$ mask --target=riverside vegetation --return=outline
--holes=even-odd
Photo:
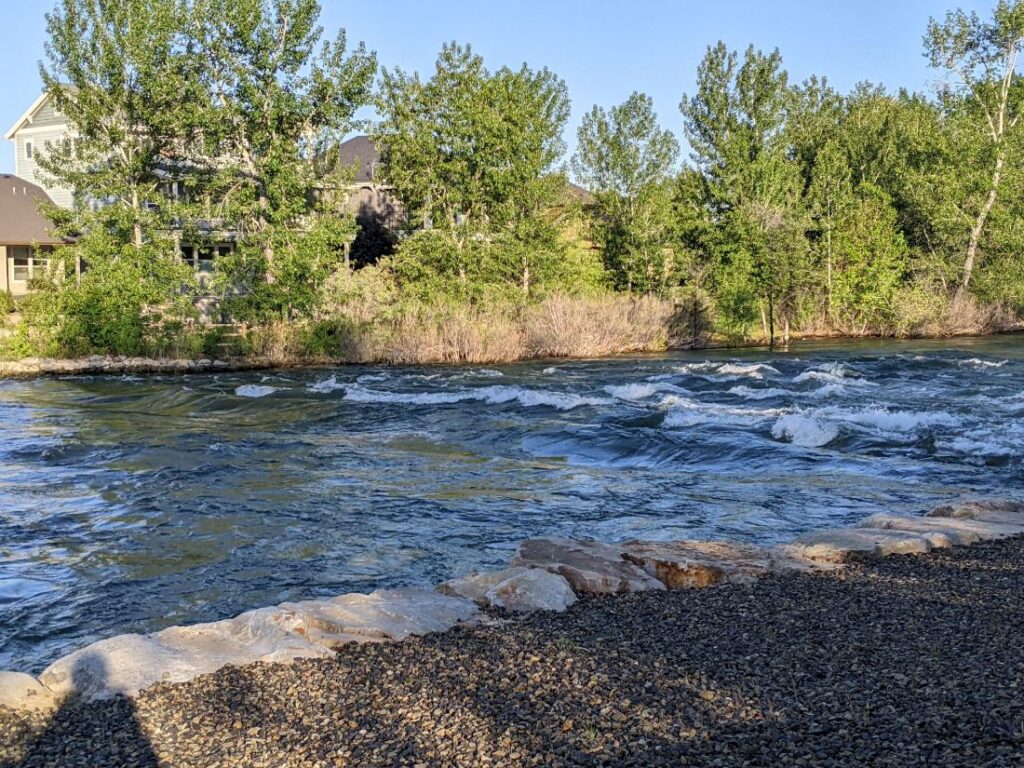
[[[79,191],[74,210],[48,209],[56,231],[69,238],[0,331],[0,358],[110,354],[197,357],[228,354],[279,361],[486,362],[536,356],[589,356],[727,341],[741,343],[798,335],[943,335],[1013,328],[1024,307],[1024,235],[1017,223],[1024,203],[1022,81],[1016,66],[1024,39],[1024,2],[1000,0],[987,18],[957,10],[928,23],[923,46],[942,83],[930,97],[863,83],[844,95],[819,76],[791,83],[778,51],[732,51],[722,42],[709,48],[680,107],[689,160],[672,133],[660,127],[651,98],[639,92],[611,109],[595,106],[579,125],[577,150],[567,166],[563,138],[571,110],[566,84],[547,68],[490,69],[469,46],[446,44],[430,77],[384,68],[363,45],[350,47],[343,31],[325,42],[316,0],[61,0],[47,18],[50,39],[41,73],[55,104],[69,119],[78,138],[40,152],[39,163],[54,180]],[[335,152],[341,138],[365,126],[356,115],[367,106],[379,116],[369,129],[383,156],[377,173],[406,207],[408,228],[364,249],[353,213],[339,213],[351,176]],[[217,244],[227,238],[235,245],[202,280],[177,257],[177,242]],[[196,300],[211,295],[239,334],[197,323]],[[73,264],[88,265],[76,280]]]

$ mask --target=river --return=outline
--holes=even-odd
[[[844,525],[874,511],[918,512],[953,497],[990,494],[1024,499],[1024,336],[952,341],[805,343],[784,352],[699,352],[575,362],[562,361],[468,368],[350,368],[180,377],[81,377],[0,382],[0,668],[36,672],[59,656],[102,637],[230,617],[250,608],[387,586],[433,584],[469,570],[504,565],[520,539],[538,535],[589,536],[609,540],[707,537],[770,543],[819,527]]]

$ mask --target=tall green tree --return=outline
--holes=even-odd
[[[42,80],[55,108],[66,117],[73,138],[43,149],[38,164],[59,185],[76,191],[75,215],[61,217],[60,222],[67,230],[82,232],[101,226],[118,241],[130,241],[136,248],[168,238],[168,209],[154,204],[163,202],[168,158],[174,154],[191,124],[190,103],[194,102],[196,79],[187,55],[188,8],[183,0],[126,0],[114,3],[98,0],[64,0],[46,17],[49,40],[46,46],[47,62],[40,65]]]
[[[990,19],[984,21],[974,12],[950,11],[942,22],[931,18],[925,40],[926,53],[932,66],[952,75],[940,97],[948,106],[970,115],[972,129],[962,136],[968,142],[980,140],[984,145],[982,178],[977,180],[977,192],[963,202],[973,214],[958,292],[966,292],[970,286],[986,225],[996,203],[1005,180],[1010,153],[1018,141],[1021,114],[1024,107],[1024,90],[1017,67],[1024,42],[1024,0],[999,0]]]
[[[800,163],[792,156],[785,134],[786,121],[795,100],[778,50],[766,54],[749,47],[742,59],[721,43],[709,48],[699,68],[696,93],[683,98],[680,106],[694,164],[703,176],[702,201],[713,224],[719,229],[706,250],[713,262],[713,286],[723,294],[720,303],[730,325],[742,332],[759,315],[765,334],[774,339],[777,319],[788,329],[794,318],[799,298],[799,281],[807,255],[806,226]]]
[[[318,20],[322,9],[316,0],[192,0],[194,52],[205,96],[198,108],[204,127],[186,151],[188,163],[197,163],[207,174],[201,192],[213,201],[213,213],[229,222],[239,234],[243,250],[252,256],[238,275],[250,283],[262,277],[272,284],[280,272],[274,254],[290,241],[290,232],[302,228],[316,211],[316,159],[355,127],[357,110],[368,103],[377,69],[376,57],[361,44],[349,53],[344,29],[327,41]]]
[[[451,43],[443,47],[430,80],[397,69],[383,73],[378,106],[381,117],[374,136],[382,152],[382,174],[408,208],[416,224],[429,230],[416,245],[405,246],[405,256],[415,256],[420,268],[428,254],[432,254],[432,272],[451,276],[464,287],[471,278],[511,281],[529,294],[532,279],[557,257],[551,228],[542,226],[543,212],[557,203],[567,183],[557,167],[564,152],[562,133],[569,114],[569,99],[564,82],[548,70],[502,68],[492,73],[470,47]],[[400,249],[397,262],[405,261]]]
[[[578,131],[578,149],[573,159],[573,171],[595,196],[597,230],[607,265],[620,289],[649,292],[664,290],[679,273],[671,247],[673,228],[673,189],[670,183],[679,155],[679,143],[669,130],[660,128],[651,97],[635,92],[624,103],[609,110],[596,106],[586,115]]]

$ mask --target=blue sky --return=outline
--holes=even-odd
[[[322,0],[324,26],[329,30],[345,27],[352,41],[364,40],[386,66],[429,72],[443,41],[470,42],[492,67],[527,63],[535,67],[548,66],[566,80],[573,100],[573,115],[567,138],[571,140],[581,117],[595,102],[606,106],[621,102],[635,89],[651,94],[663,125],[681,134],[678,106],[682,93],[692,91],[696,68],[708,45],[720,39],[739,50],[751,43],[764,49],[779,47],[790,75],[799,81],[812,74],[826,74],[835,86],[845,91],[862,79],[915,90],[929,89],[937,76],[925,66],[921,42],[928,18],[958,6],[988,14],[994,2],[974,0],[759,0],[504,0],[495,3],[490,0],[392,0],[380,3]],[[35,99],[40,87],[36,64],[43,55],[45,24],[43,16],[56,0],[1,0],[6,32],[0,54],[0,131],[5,131]],[[0,173],[13,171],[13,151],[10,142],[0,142]]]

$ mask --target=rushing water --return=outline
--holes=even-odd
[[[263,374],[143,378],[89,377],[0,383],[0,668],[36,670],[59,655],[106,636],[228,617],[255,606],[401,584],[431,584],[472,569],[506,563],[517,541],[533,535],[591,536],[605,539],[711,537],[771,542],[817,527],[842,525],[878,509],[915,512],[954,496],[991,493],[1019,497],[1024,488],[1024,337],[942,343],[805,345],[783,353],[695,353],[598,361],[519,364],[494,368],[356,368]]]

